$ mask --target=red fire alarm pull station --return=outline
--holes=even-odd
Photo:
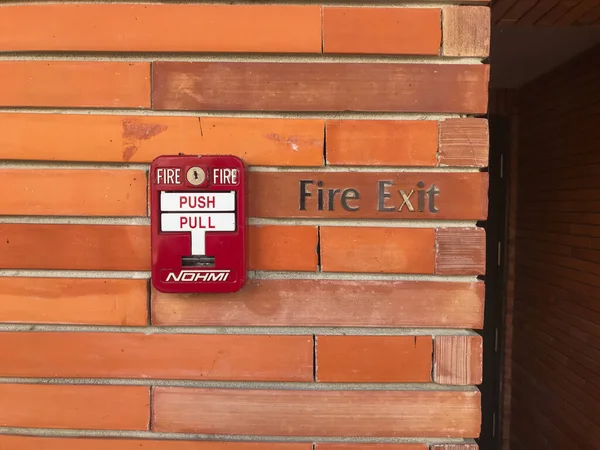
[[[168,293],[225,293],[238,291],[244,284],[246,277],[246,257],[245,166],[242,160],[234,156],[199,156],[182,155],[178,156],[160,156],[153,161],[150,171],[151,187],[151,209],[152,283],[157,290]]]

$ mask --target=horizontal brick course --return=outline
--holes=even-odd
[[[127,171],[121,170],[91,170],[63,169],[51,170],[11,169],[0,169],[0,191],[11,193],[0,197],[0,210],[7,215],[34,215],[83,216],[147,216],[146,199],[147,185],[145,172],[136,170]]]
[[[441,38],[440,9],[434,8],[421,9],[411,8],[372,8],[340,7],[323,7],[323,53],[386,54],[438,55],[440,48]]]
[[[4,125],[0,137],[0,158],[12,160],[73,161],[92,162],[150,162],[156,157],[167,153],[208,154],[233,154],[243,158],[248,165],[277,166],[322,166],[323,162],[324,121],[315,119],[249,119],[245,118],[103,115],[0,113],[0,121]]]
[[[318,326],[481,328],[483,321],[484,286],[482,282],[466,283],[452,283],[400,281],[334,280],[248,280],[243,290],[234,294],[202,294],[201,299],[196,295],[165,294],[152,290],[152,320],[154,325],[209,326]]]
[[[425,273],[452,274],[482,274],[485,269],[484,251],[481,246],[485,243],[483,230],[473,229],[442,230],[411,228],[396,228],[320,227],[320,246],[322,271],[334,272]],[[149,226],[134,225],[26,224],[4,222],[0,227],[0,248],[3,254],[0,268],[87,270],[149,270],[150,264]],[[261,253],[254,252],[250,259],[250,270],[289,270],[316,271],[317,256],[316,252],[317,230],[315,226],[250,226],[250,249],[261,248]],[[458,245],[457,237],[464,241],[473,245]],[[386,242],[385,246],[373,245],[373,242]],[[437,234],[437,250],[434,249]]]
[[[207,335],[186,335],[119,333],[10,332],[0,333],[0,352],[3,356],[4,363],[0,369],[0,376],[8,377],[107,378],[140,378],[163,379],[284,381],[313,381],[312,359],[313,347],[312,338],[307,336]]]
[[[230,52],[321,53],[321,6],[268,5],[121,4],[39,4],[3,6],[0,16],[0,51],[100,51],[123,52]]]
[[[21,60],[13,61],[5,60],[0,62],[0,76],[3,81],[0,85],[0,107],[53,107],[146,108],[150,107],[150,64],[141,62],[111,62],[40,60]]]
[[[106,325],[145,326],[147,321],[148,280],[60,278],[0,277],[0,322],[9,323],[70,324],[87,325]]]
[[[480,114],[487,112],[487,88],[490,68],[486,65],[458,65],[362,63],[279,63],[245,62],[157,62],[152,65],[153,75],[152,106],[156,110],[273,111],[352,111],[465,113]]]
[[[476,220],[487,216],[487,200],[488,178],[486,173],[378,172],[354,172],[350,170],[345,172],[249,172],[249,216],[264,218],[356,218],[466,219]],[[148,203],[145,173],[137,170],[43,169],[0,169],[0,174],[6,175],[4,183],[20,195],[0,200],[8,214],[50,215],[145,216]],[[86,190],[80,188],[91,184]]]
[[[480,392],[440,391],[351,391],[203,389],[156,387],[153,391],[153,430],[164,432],[245,434],[283,436],[383,436],[394,437],[422,435],[432,437],[477,437],[479,433],[480,415]]]
[[[139,116],[58,114],[0,113],[0,120],[6,125],[0,138],[0,155],[3,159],[61,161],[108,162],[149,162],[165,152],[165,145],[170,145],[185,153],[201,152],[205,154],[234,154],[243,158],[249,165],[276,166],[321,166],[323,162],[323,119],[265,119],[210,117]],[[438,132],[434,121],[344,120],[327,120],[327,144],[328,164],[334,165],[435,166]],[[487,166],[488,152],[488,138],[487,121],[483,119],[447,119],[439,122],[439,136],[440,166]]]
[[[3,223],[0,227],[0,250],[3,257],[0,261],[1,268],[72,270],[150,270],[150,226],[135,225],[32,224]],[[262,247],[260,251],[268,250],[249,259],[249,270],[316,270],[316,249],[317,232],[316,227],[252,226],[249,232],[251,248]]]
[[[117,386],[18,384],[0,384],[0,426],[17,427],[110,430],[147,430],[149,425],[150,409],[149,405],[150,399],[148,386]]]
[[[375,383],[396,382],[430,382],[432,365],[432,336],[317,336],[315,349],[316,381],[325,382],[371,382]]]
[[[488,173],[377,172],[350,172],[249,172],[249,198],[253,198],[249,205],[249,213],[251,217],[270,218],[306,218],[407,219],[446,219],[479,220],[487,218],[488,188]],[[299,183],[302,179],[308,182],[303,186],[310,195],[305,196],[305,209],[301,211]],[[426,192],[434,186],[440,192],[434,196],[433,206],[438,212],[430,211],[430,200]],[[354,192],[346,191],[346,206],[352,210],[344,208],[341,199],[342,191],[350,188],[358,190],[359,199]],[[323,196],[322,208],[319,210],[318,181],[322,182]],[[412,210],[404,204],[400,189],[409,197]],[[423,190],[423,209],[419,211],[419,189]],[[418,182],[423,182],[423,188],[419,188]],[[330,193],[330,189],[338,191]],[[380,197],[384,203],[379,203]]]
[[[320,243],[322,270],[326,272],[365,272],[455,275],[475,275],[485,273],[485,230],[478,228],[453,228],[435,229],[413,228],[337,227],[320,227]],[[382,245],[374,245],[377,241]]]

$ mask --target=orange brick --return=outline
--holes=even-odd
[[[431,446],[431,450],[478,450],[479,448],[477,444],[442,444],[436,445],[438,444]]]
[[[38,4],[5,6],[0,17],[0,51],[72,51],[157,52],[276,52],[321,53],[321,10],[320,6],[266,5],[116,4]]]
[[[429,64],[362,62],[301,62],[157,61],[152,63],[152,106],[154,110],[209,111],[335,112],[386,112],[486,114],[488,106],[489,64]]]
[[[150,108],[150,65],[146,63],[71,61],[59,61],[55,60],[43,61],[34,60],[26,61],[0,61],[0,76],[3,81],[0,85],[0,107],[94,107],[117,108]]]
[[[284,381],[313,381],[313,348],[312,337],[303,336],[215,335],[187,335],[120,333],[13,332],[0,333],[0,350],[5,362],[0,369],[0,376],[12,377],[105,378],[140,378],[163,379]]]
[[[147,323],[147,280],[41,278],[13,277],[0,277],[0,322],[15,323],[37,323],[103,325],[142,326]]]
[[[440,228],[436,230],[436,252],[435,273],[443,275],[474,275],[485,274],[486,262],[486,240],[485,229],[481,228]]]
[[[427,327],[482,328],[484,283],[453,283],[386,281],[314,280],[263,280],[249,280],[243,290],[235,294],[223,295],[202,294],[202,303],[193,295],[175,295],[152,291],[153,323],[157,325],[207,326],[351,326],[386,327],[421,326]]]
[[[418,55],[439,55],[441,36],[440,9],[434,8],[423,9],[403,8],[323,7],[323,14],[324,23],[323,28],[324,35],[323,42],[325,53],[397,54]]]
[[[430,382],[431,378],[432,354],[432,336],[316,336],[316,375],[317,381],[326,382]]]
[[[14,450],[141,450],[275,450],[312,450],[312,443],[282,443],[260,442],[241,442],[229,441],[225,442],[205,441],[161,440],[139,439],[93,438],[72,438],[0,435],[0,448]],[[399,448],[391,448],[388,450],[421,450],[421,447],[414,447],[395,446]]]
[[[431,229],[401,228],[332,227],[322,227],[320,232],[321,240],[320,246],[321,254],[322,270],[328,272],[360,272],[432,274],[434,269],[434,237],[435,231]]]
[[[318,258],[316,250],[318,241],[317,226],[251,226],[249,230],[249,270],[294,271],[316,271]]]
[[[150,231],[148,226],[118,225],[29,224],[11,223],[2,223],[0,227],[0,268],[27,269],[104,270],[150,270]]]
[[[70,438],[26,436],[0,436],[0,448],[5,443],[10,446],[10,450],[79,450],[83,449],[88,450],[192,450],[312,450],[312,444],[308,443],[253,442],[241,442],[229,441],[225,442],[209,441],[201,441],[167,440],[99,438]]]
[[[447,6],[443,8],[443,56],[457,56],[462,57],[471,56],[488,57],[490,48],[491,11],[490,7],[468,6]]]
[[[0,119],[3,126],[0,136],[0,159],[66,161],[113,162],[149,162],[168,151],[175,153],[208,154],[231,154],[242,157],[248,165],[277,166],[323,166],[323,150],[324,128],[323,120],[303,119],[259,119],[199,117],[82,115],[2,113]]]
[[[488,173],[473,173],[447,172],[443,173],[425,172],[329,172],[297,172],[293,171],[277,172],[254,171],[249,173],[249,213],[251,217],[268,218],[321,218],[330,219],[343,218],[366,219],[443,219],[478,220],[487,218],[488,190]],[[437,212],[432,212],[429,207],[428,195],[425,195],[422,211],[419,211],[418,195],[420,181],[425,191],[430,189],[434,185],[439,192],[434,198],[434,206]],[[299,200],[299,187],[301,179],[312,183],[304,186],[311,196],[306,198],[305,210],[301,210]],[[350,188],[358,190],[359,198],[352,191],[348,191],[347,204],[352,210],[343,208],[341,200],[341,191]],[[401,189],[408,195],[414,191],[410,199],[413,211],[402,203]],[[323,208],[319,209],[318,197],[319,181],[323,185]],[[389,195],[385,198],[380,209],[379,193]],[[381,187],[378,182],[386,183]],[[332,200],[330,209],[330,195]]]
[[[153,431],[213,434],[244,434],[278,436],[293,436],[412,437],[416,436],[469,438],[479,436],[481,416],[480,407],[480,395],[478,391],[436,391],[432,390],[376,391],[323,391],[313,390],[203,389],[156,387],[153,391]]]
[[[32,169],[0,169],[0,192],[10,192],[10,195],[0,196],[0,210],[6,215],[46,215],[69,216],[146,216],[146,197],[147,185],[145,171],[124,170]]]
[[[484,282],[464,283],[453,282],[449,283],[414,281],[402,281],[263,279],[250,279],[242,290],[233,294],[202,294],[200,302],[194,294],[165,294],[152,290],[152,321],[154,325],[207,326],[302,326],[401,327],[482,328],[483,316]]]
[[[489,154],[489,140],[488,121],[485,119],[462,118],[460,119],[447,119],[439,122],[439,166],[457,166],[484,167],[488,166]]]
[[[428,450],[428,444],[369,444],[343,443],[315,443],[315,450]]]
[[[149,425],[149,388],[142,386],[61,385],[35,384],[0,384],[0,426],[17,427],[110,430],[147,430]]]
[[[390,166],[437,166],[438,127],[436,121],[338,120],[328,120],[326,124],[327,128],[326,137],[327,143],[326,147],[327,161],[329,165]]]
[[[436,336],[434,343],[434,381],[441,384],[458,385],[478,385],[482,383],[483,357],[483,347],[482,336]]]

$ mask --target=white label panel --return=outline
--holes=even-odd
[[[235,213],[198,214],[190,213],[186,214],[176,213],[163,213],[161,216],[161,229],[163,232],[182,231],[204,231],[208,232],[213,231],[235,231],[236,227]]]
[[[216,192],[212,193],[208,192],[167,192],[161,191],[161,196],[160,201],[161,211],[171,211],[175,212],[182,211],[235,211],[235,192]]]

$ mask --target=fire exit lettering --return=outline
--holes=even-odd
[[[373,188],[376,192],[377,203],[376,212],[428,212],[434,214],[439,212],[436,202],[440,189],[434,184],[426,185],[423,181],[419,181],[413,186],[398,186],[394,180],[379,180]],[[338,207],[351,212],[360,210],[361,193],[358,189],[353,187],[339,188],[326,186],[322,180],[299,180],[299,211],[311,210],[324,211],[335,211]]]

